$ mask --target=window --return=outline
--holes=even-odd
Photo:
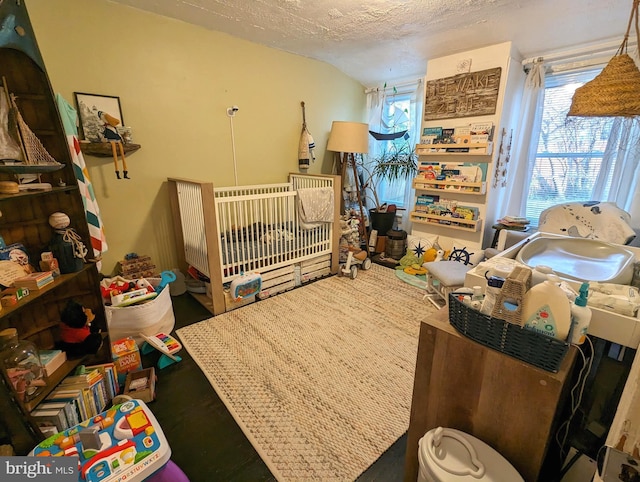
[[[543,210],[553,205],[566,202],[594,200],[607,200],[614,166],[608,166],[604,183],[598,194],[598,199],[594,199],[595,187],[602,165],[614,118],[567,117],[573,95],[576,89],[592,79],[599,73],[599,69],[575,74],[567,74],[547,75],[541,128],[535,160],[532,170],[526,205],[526,217],[535,222]]]
[[[379,157],[384,153],[396,151],[403,151],[412,152],[415,145],[413,138],[413,132],[419,120],[416,115],[416,103],[411,101],[415,96],[413,92],[397,93],[385,96],[382,103],[380,116],[384,125],[384,133],[406,131],[404,136],[391,140],[373,140],[370,144],[370,150],[369,157],[370,161]],[[378,184],[377,191],[380,204],[394,204],[401,209],[407,202],[407,193],[410,189],[412,179],[398,179],[393,181],[383,180]],[[370,129],[375,130],[376,121],[374,119],[376,114],[372,114],[370,124]]]

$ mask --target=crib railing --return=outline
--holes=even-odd
[[[326,223],[311,229],[302,229],[296,210],[296,190],[301,188],[320,187],[335,188],[336,176],[312,176],[292,174],[288,183],[235,187],[215,188],[209,183],[180,179],[171,179],[173,195],[176,199],[173,208],[179,212],[181,232],[176,232],[176,237],[182,237],[185,262],[194,267],[211,279],[227,282],[248,271],[262,271],[274,269],[332,252],[334,237],[333,223]],[[213,258],[209,253],[217,253]]]

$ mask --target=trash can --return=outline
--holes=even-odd
[[[387,256],[392,258],[396,260],[399,260],[405,255],[407,234],[405,230],[389,230],[386,234],[387,238],[386,241],[385,252]]]
[[[523,478],[509,462],[491,447],[472,435],[450,428],[439,427],[429,431],[420,439],[418,452],[419,466],[418,482],[499,482],[503,481],[518,482],[523,482]]]

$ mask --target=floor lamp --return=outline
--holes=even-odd
[[[342,153],[340,169],[342,182],[344,186],[346,172],[350,164],[353,170],[361,218],[360,226],[359,227],[361,238],[366,241],[366,234],[362,187],[360,184],[355,158],[356,153],[364,154],[368,153],[368,146],[369,126],[365,123],[342,121],[333,121],[326,150]],[[344,208],[343,201],[341,201],[341,211]]]

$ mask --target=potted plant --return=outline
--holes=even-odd
[[[418,171],[418,157],[414,149],[406,139],[398,139],[402,142],[389,142],[388,147],[366,165],[361,166],[364,179],[362,186],[362,194],[369,209],[369,215],[372,229],[376,229],[380,234],[385,233],[392,228],[395,217],[395,210],[389,212],[385,203],[381,203],[378,194],[378,187],[382,181],[410,180],[416,176]]]

